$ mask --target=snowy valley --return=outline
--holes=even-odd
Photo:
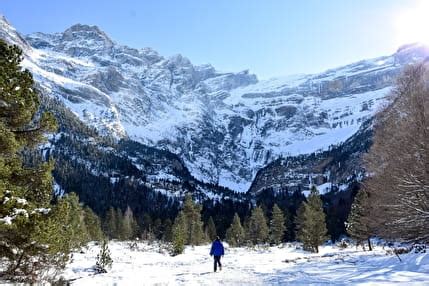
[[[54,285],[429,285],[429,62],[429,45],[415,43],[401,46],[393,54],[363,60],[317,73],[262,79],[248,71],[224,72],[209,64],[196,64],[183,55],[164,56],[152,48],[135,48],[118,43],[97,26],[76,23],[62,32],[22,34],[0,14],[0,284],[41,283]]]
[[[131,250],[128,242],[111,242],[110,246],[113,260],[112,269],[106,274],[93,275],[93,268],[99,248],[98,246],[92,245],[81,253],[76,253],[64,273],[64,278],[72,281],[73,285],[221,285],[355,285],[425,285],[429,283],[429,253],[409,253],[400,255],[401,262],[392,252],[390,247],[377,246],[374,251],[369,252],[353,246],[343,249],[334,245],[323,246],[318,254],[311,254],[302,250],[300,245],[290,243],[277,247],[255,248],[227,248],[223,262],[222,272],[212,273],[212,260],[208,254],[210,246],[206,245],[186,248],[184,254],[174,257],[169,257],[164,248],[156,243],[149,245],[145,242],[140,242],[137,247]]]
[[[387,19],[396,8],[407,34],[428,26],[429,6],[364,2],[315,1],[310,4],[299,1],[241,1],[133,1],[126,2],[96,1],[0,3],[2,12],[13,20],[17,28],[0,13],[0,285],[12,285],[218,285],[429,285],[429,38],[418,35],[416,42],[404,37],[393,44],[396,33]],[[262,79],[245,67],[266,76],[280,72],[312,72]],[[153,47],[136,47],[148,43]],[[167,55],[179,51],[184,54]]]

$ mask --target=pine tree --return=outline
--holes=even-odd
[[[67,251],[67,249],[75,249],[84,245],[87,241],[87,231],[84,220],[84,212],[80,205],[78,196],[74,193],[70,193],[59,199],[58,203],[52,209],[52,219],[57,221],[60,226],[57,230],[61,235],[57,238],[63,239],[62,248],[58,251]],[[52,235],[52,225],[46,225],[43,232],[47,235]]]
[[[162,238],[163,234],[163,229],[162,222],[160,218],[156,218],[153,224],[153,232],[155,239],[160,240]]]
[[[153,235],[153,222],[152,218],[148,213],[144,213],[143,215],[142,222],[143,226],[142,233],[143,238],[150,240],[152,239]]]
[[[103,240],[103,242],[101,246],[99,254],[98,254],[96,259],[97,259],[95,267],[95,271],[98,273],[107,273],[107,269],[111,268],[113,261],[110,255],[110,251],[108,247],[108,242],[107,240]]]
[[[124,216],[120,208],[116,208],[118,209],[115,209],[115,217],[116,227],[115,225],[116,232],[114,237],[120,240],[125,240],[124,234],[122,232],[124,229],[123,225],[124,217]]]
[[[186,239],[188,232],[188,223],[186,219],[186,217],[183,211],[181,211],[176,218],[173,226],[172,237],[172,243],[173,241],[172,250],[172,255],[178,255],[182,253],[183,253],[186,241]]]
[[[360,243],[363,247],[363,243],[366,239],[369,249],[371,252],[372,248],[370,238],[372,234],[371,225],[371,218],[369,217],[370,213],[368,209],[369,202],[368,199],[368,194],[365,190],[361,190],[357,193],[352,205],[347,224],[347,231],[350,236],[357,241],[358,246]]]
[[[303,242],[303,246],[304,250],[312,251],[312,249],[309,245],[310,237],[306,227],[306,206],[305,202],[302,202],[297,211],[296,217],[295,218],[296,232],[296,236],[297,240]]]
[[[87,240],[90,241],[101,241],[103,238],[103,233],[101,227],[101,223],[99,217],[87,206],[86,205],[83,209],[84,213],[84,221],[86,229],[88,236]]]
[[[111,239],[117,238],[118,230],[117,226],[118,226],[116,210],[112,207],[110,207],[106,215],[104,226],[104,230],[108,237]]]
[[[167,242],[171,242],[173,238],[173,229],[172,231],[173,226],[171,221],[170,219],[166,219],[163,224],[163,230],[162,239]]]
[[[281,243],[283,239],[285,232],[286,228],[285,223],[285,218],[283,213],[279,207],[275,203],[272,210],[272,218],[270,224],[270,242],[276,245]]]
[[[212,217],[210,216],[207,224],[206,231],[208,237],[210,241],[212,241],[216,239],[217,235],[216,228]]]
[[[186,244],[194,245],[198,245],[202,243],[204,239],[203,224],[201,217],[201,206],[197,205],[193,202],[192,198],[188,193],[185,197],[183,208],[183,212],[186,218],[187,227]]]
[[[48,113],[37,114],[39,107],[39,97],[30,72],[21,68],[22,52],[18,47],[8,45],[0,39],[0,207],[0,260],[4,261],[6,272],[1,275],[14,277],[18,275],[29,277],[37,277],[37,272],[50,265],[55,267],[62,266],[64,263],[58,263],[58,259],[63,261],[68,253],[54,253],[56,249],[62,248],[63,239],[59,239],[61,235],[52,231],[52,236],[48,237],[39,230],[50,224],[52,229],[59,230],[58,221],[53,218],[52,191],[52,162],[44,163],[33,166],[23,166],[21,152],[25,148],[35,147],[44,140],[44,134],[55,129],[55,121],[52,115]]]
[[[269,235],[269,231],[266,218],[261,207],[257,207],[252,210],[251,215],[247,224],[246,235],[248,241],[255,245],[267,242],[267,240]]]
[[[136,220],[132,211],[130,207],[128,206],[123,216],[117,215],[118,222],[119,228],[119,235],[120,239],[124,240],[128,240],[134,238],[136,235],[138,231],[138,226]]]
[[[50,258],[52,263],[51,267],[58,268],[63,268],[67,263],[71,250],[81,248],[87,241],[87,234],[83,218],[83,211],[79,204],[78,196],[73,193],[70,193],[59,199],[57,203],[53,205],[49,212],[49,217],[42,223],[37,225],[37,240],[42,245],[50,245],[45,248],[43,255],[35,255],[42,263],[46,263]],[[40,265],[36,265],[27,275],[37,275],[39,271],[43,272],[43,268],[40,268]],[[30,267],[29,263],[24,262],[23,267]],[[34,256],[28,259],[34,259]],[[56,243],[51,243],[53,241]]]
[[[244,229],[241,224],[240,219],[240,218],[237,213],[235,213],[231,224],[226,233],[226,241],[233,247],[238,247],[242,245],[245,239],[245,233]]]
[[[321,245],[327,238],[326,217],[323,211],[323,204],[317,189],[314,185],[308,198],[308,202],[303,202],[299,209],[297,213],[296,224],[298,228],[297,237],[302,243],[303,241],[304,248],[312,251],[317,253],[319,245]]]

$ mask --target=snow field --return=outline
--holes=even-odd
[[[402,262],[394,255],[389,254],[381,247],[376,247],[373,252],[365,252],[354,247],[343,249],[333,246],[321,246],[319,254],[312,254],[300,250],[299,244],[287,244],[283,247],[272,247],[252,249],[246,248],[232,248],[226,247],[226,253],[222,260],[223,270],[217,273],[213,273],[213,260],[208,254],[210,249],[209,245],[193,247],[187,247],[184,254],[172,257],[158,245],[150,245],[145,242],[139,243],[138,250],[131,250],[126,242],[110,242],[109,246],[113,260],[112,269],[105,274],[94,275],[92,267],[95,263],[99,247],[93,244],[88,247],[84,253],[74,253],[73,259],[64,272],[64,277],[72,282],[72,285],[281,285],[429,285],[429,253],[412,253],[401,255]]]

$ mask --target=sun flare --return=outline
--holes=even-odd
[[[422,1],[417,2],[417,5],[402,11],[395,20],[396,28],[396,40],[399,45],[418,42],[429,46],[429,1],[420,0]]]

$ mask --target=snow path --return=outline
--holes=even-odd
[[[281,284],[302,285],[416,285],[429,285],[429,253],[401,255],[402,263],[393,255],[387,255],[385,250],[378,248],[372,252],[357,251],[354,247],[342,250],[331,246],[322,247],[319,254],[310,254],[298,249],[296,244],[289,244],[284,248],[274,247],[263,249],[227,248],[225,256],[222,260],[223,268],[221,272],[213,273],[213,264],[212,259],[208,254],[209,246],[188,247],[182,255],[171,257],[156,246],[140,243],[138,252],[130,250],[127,243],[111,242],[109,245],[114,263],[112,269],[106,274],[93,275],[92,267],[95,263],[95,258],[99,250],[98,246],[92,246],[83,253],[76,253],[64,273],[65,278],[72,280],[72,285],[277,285]]]

